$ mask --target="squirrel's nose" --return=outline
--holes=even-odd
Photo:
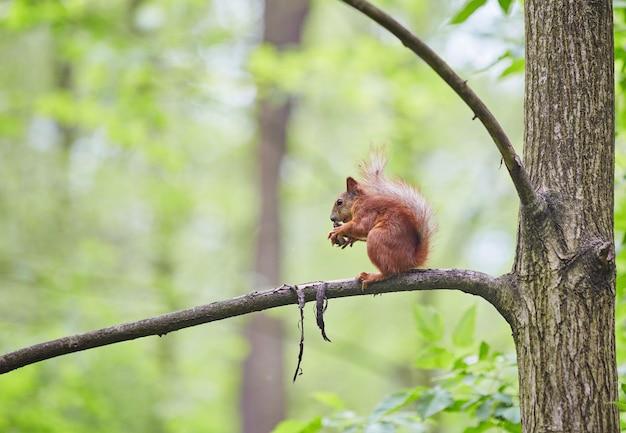
[[[339,221],[338,217],[337,217],[333,215],[331,215],[330,220],[334,223],[340,222]]]

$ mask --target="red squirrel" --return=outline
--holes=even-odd
[[[364,289],[370,283],[384,280],[394,274],[404,272],[424,264],[428,256],[430,239],[433,229],[431,208],[419,192],[414,188],[403,181],[393,181],[386,178],[383,172],[387,159],[380,153],[373,153],[370,161],[360,164],[362,179],[359,183],[352,176],[346,179],[346,191],[340,194],[334,204],[330,218],[335,228],[327,235],[332,244],[344,248],[358,240],[366,241],[368,255],[372,263],[379,269],[380,273],[361,272],[357,277]]]

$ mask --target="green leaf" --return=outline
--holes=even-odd
[[[508,407],[513,405],[513,399],[511,395],[506,393],[501,392],[497,392],[493,394],[492,395],[492,399],[496,401],[503,404]]]
[[[511,433],[521,433],[521,424],[519,423],[503,422],[499,425],[502,427],[508,432]]]
[[[465,371],[468,365],[466,361],[466,356],[462,356],[454,361],[452,368],[452,370],[459,370],[463,373]]]
[[[426,433],[430,430],[426,423],[421,422],[414,414],[407,412],[399,412],[385,417],[385,420],[391,423],[396,427],[398,432],[407,433]]]
[[[416,409],[421,418],[424,419],[431,417],[440,412],[453,405],[454,401],[449,391],[438,387],[436,387],[424,393],[416,403]]]
[[[513,424],[519,424],[521,419],[519,407],[507,407],[505,408],[499,408],[495,410],[495,416],[503,419]]]
[[[488,344],[486,342],[482,341],[480,345],[479,352],[479,360],[481,360],[481,361],[486,359],[489,353],[490,348]]]
[[[492,413],[494,402],[492,399],[486,399],[478,406],[475,412],[476,418],[481,421],[485,421],[489,419]]]
[[[486,4],[487,0],[469,0],[455,15],[450,22],[452,24],[459,24],[465,21],[478,9]]]
[[[612,403],[616,406],[617,406],[619,412],[626,412],[626,402],[622,401],[617,401]]]
[[[485,401],[489,399],[488,396],[482,395],[470,399],[462,402],[463,404],[459,407],[460,411],[465,412],[466,412],[470,409],[474,409],[479,406]],[[456,407],[456,403],[455,401],[455,405]]]
[[[380,402],[371,415],[373,419],[377,419],[381,416],[395,411],[416,400],[420,396],[421,392],[420,388],[416,388],[411,390],[398,392],[392,394],[388,396]]]
[[[503,70],[504,71],[500,74],[500,78],[503,78],[507,76],[524,72],[525,66],[525,59],[523,58],[515,58],[509,66]]]
[[[271,433],[316,433],[320,431],[322,427],[322,421],[321,417],[317,417],[309,421],[287,420],[280,423],[275,428]]]
[[[498,0],[498,2],[502,10],[505,14],[508,14],[510,11],[513,1],[511,0]]]
[[[321,417],[317,417],[307,423],[306,426],[302,429],[301,429],[299,433],[316,433],[322,430],[322,419]]]
[[[437,310],[430,306],[425,306],[417,304],[416,309],[416,314],[415,314],[417,329],[421,339],[432,342],[438,342],[443,338],[445,329],[441,315]]]
[[[361,417],[358,417],[354,412],[348,411],[343,411],[335,413],[329,417],[325,417],[323,421],[324,427],[329,429],[332,431],[339,431],[345,433],[362,433],[362,428],[367,421]]]
[[[287,420],[279,423],[272,431],[272,433],[297,433],[301,431],[301,429],[305,424],[304,422],[296,420]]]
[[[453,355],[445,348],[438,346],[428,346],[423,348],[421,352],[417,354],[416,365],[418,368],[429,369],[447,369],[454,359]]]
[[[457,325],[452,335],[453,343],[460,347],[467,347],[473,343],[476,318],[476,306],[472,306],[463,315]]]
[[[489,421],[484,421],[475,426],[466,428],[463,432],[464,433],[481,433],[490,429],[497,426],[493,423]]]

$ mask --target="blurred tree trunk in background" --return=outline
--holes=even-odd
[[[154,219],[152,228],[154,244],[152,250],[154,254],[151,260],[151,268],[153,284],[157,301],[165,311],[175,311],[181,309],[185,304],[183,294],[176,288],[175,281],[177,270],[175,247],[177,236],[190,220],[186,200],[179,200],[187,194],[185,188],[179,186],[170,178],[166,169],[159,168],[159,175],[154,178],[155,185],[152,189],[155,193],[151,201],[151,205]],[[157,342],[157,352],[156,363],[158,368],[160,381],[154,399],[161,405],[166,405],[175,393],[176,381],[180,373],[179,348],[177,344],[179,340],[178,336],[171,335],[166,338],[160,338]],[[126,27],[129,37],[137,40],[146,39],[146,35],[137,24],[137,14],[141,7],[145,4],[145,0],[129,0],[127,4],[125,18]],[[151,425],[154,433],[167,432],[166,416],[160,413]],[[142,88],[137,94],[143,96],[150,90]],[[146,61],[152,65],[156,61],[153,57]]]
[[[54,72],[56,88],[66,93],[72,93],[73,91],[74,73],[73,66],[70,62],[63,59],[63,55],[58,52],[55,56]],[[59,142],[65,161],[68,161],[72,146],[76,138],[76,131],[74,126],[66,122],[58,122],[59,136]]]
[[[255,268],[255,287],[274,286],[279,284],[281,272],[281,233],[279,188],[280,167],[286,148],[287,127],[292,109],[292,102],[288,95],[277,94],[269,89],[258,88],[258,165],[260,206]],[[249,345],[249,353],[243,365],[241,397],[241,420],[243,433],[269,433],[285,415],[283,328],[281,322],[264,314],[257,314],[248,322],[244,333]],[[265,0],[263,43],[270,44],[279,50],[299,44],[305,19],[309,9],[309,0]]]
[[[71,204],[70,177],[72,148],[77,137],[75,126],[67,122],[61,121],[57,121],[58,141],[62,172],[60,173],[61,183],[58,188],[60,204],[59,223],[63,231],[67,233],[67,220],[69,216],[69,209]],[[70,96],[74,91],[74,67],[71,62],[67,61],[61,53],[57,52],[53,66],[54,82],[55,87],[61,92]]]
[[[160,305],[167,311],[175,311],[182,308],[185,304],[182,293],[177,290],[175,283],[177,264],[175,260],[175,242],[178,234],[188,221],[185,209],[176,208],[176,212],[168,212],[163,209],[165,207],[161,201],[166,201],[168,197],[164,193],[153,205],[155,220],[153,229],[155,242],[154,247],[154,256],[152,260],[152,276],[155,289],[155,295]],[[180,373],[178,352],[181,350],[177,344],[180,340],[177,336],[171,335],[166,338],[160,338],[156,341],[157,347],[157,356],[156,360],[160,379],[157,398],[162,404],[171,400],[174,393],[177,378]],[[167,430],[164,416],[159,415],[158,420],[153,426],[155,433]]]

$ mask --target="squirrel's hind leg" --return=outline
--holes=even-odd
[[[369,284],[387,279],[389,277],[380,273],[372,273],[362,272],[357,276],[357,280],[359,280],[362,284],[362,290],[364,290]]]

